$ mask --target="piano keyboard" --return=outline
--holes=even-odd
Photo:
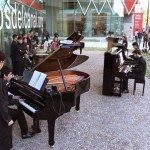
[[[132,68],[128,65],[123,65],[119,70],[119,72],[128,73],[131,69]]]
[[[19,101],[20,104],[29,110],[33,113],[35,113],[37,110],[32,107],[23,101]]]
[[[33,113],[35,113],[37,110],[32,107],[28,104],[23,101],[19,101],[20,105],[24,106],[25,108],[29,110]],[[8,92],[8,95],[14,95],[10,92]]]

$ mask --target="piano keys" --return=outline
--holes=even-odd
[[[74,50],[75,49],[65,48],[57,50],[51,53],[43,60],[33,68],[29,71],[25,72],[23,81],[12,79],[9,89],[10,92],[15,95],[20,95],[26,101],[20,105],[20,109],[21,109],[33,118],[33,126],[32,126],[35,131],[40,132],[39,120],[47,120],[48,124],[49,141],[49,145],[52,146],[54,145],[54,137],[55,121],[58,117],[64,113],[69,112],[71,108],[75,106],[75,109],[78,111],[80,108],[80,95],[86,92],[90,89],[90,77],[87,73],[79,71],[73,70],[68,69],[79,65],[87,60],[89,56],[73,54]],[[28,84],[32,76],[34,70],[36,70],[47,74],[46,82],[44,82],[45,86],[40,90],[38,90]]]

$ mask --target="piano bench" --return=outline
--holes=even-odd
[[[134,83],[133,96],[135,94],[136,86],[137,83],[143,84],[143,86],[142,97],[144,95],[145,83],[145,78],[143,79],[134,79]]]

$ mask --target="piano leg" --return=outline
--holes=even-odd
[[[52,118],[48,120],[47,119],[48,125],[49,139],[49,144],[50,146],[54,146],[54,136],[55,126],[55,122],[56,118]]]
[[[80,109],[80,96],[77,96],[75,109],[77,110],[75,111],[79,111]]]
[[[33,123],[32,128],[36,133],[40,133],[41,131],[40,127],[39,126],[39,120],[37,119],[33,119]]]
[[[80,54],[82,54],[82,48],[80,48]]]

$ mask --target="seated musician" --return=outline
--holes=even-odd
[[[140,52],[139,46],[137,42],[133,42],[132,45],[134,49],[135,50],[139,50]],[[133,52],[135,51],[132,52],[133,54],[128,57],[133,58],[131,59],[136,60],[138,58],[133,56],[135,56],[134,53]]]
[[[128,89],[128,79],[143,79],[145,78],[146,70],[146,61],[142,55],[141,56],[141,51],[137,49],[132,52],[134,56],[134,58],[138,59],[137,60],[137,64],[133,67],[132,66],[130,73],[129,71],[123,79],[122,91],[123,93],[127,93],[129,92]]]
[[[54,51],[59,49],[59,42],[58,37],[54,37],[51,45],[51,51]]]
[[[137,58],[135,54],[134,56],[134,50],[139,50],[140,52],[139,46],[137,42],[133,42],[132,45],[134,49],[132,53],[132,55],[130,55],[124,59],[127,63],[128,61],[133,64],[136,63],[137,59],[138,61],[138,56]]]
[[[32,132],[28,131],[28,127],[27,124],[23,111],[19,109],[16,109],[10,108],[10,106],[15,104],[18,105],[20,100],[19,97],[20,96],[16,96],[8,95],[9,99],[8,100],[8,107],[9,107],[8,109],[11,117],[13,121],[16,121],[17,120],[19,124],[21,131],[21,133],[22,139],[29,138],[33,137],[34,133],[35,132]],[[10,68],[6,66],[4,66],[1,70],[0,78],[3,78],[6,83],[7,86],[9,86],[8,83],[11,79],[12,77],[12,72]]]

